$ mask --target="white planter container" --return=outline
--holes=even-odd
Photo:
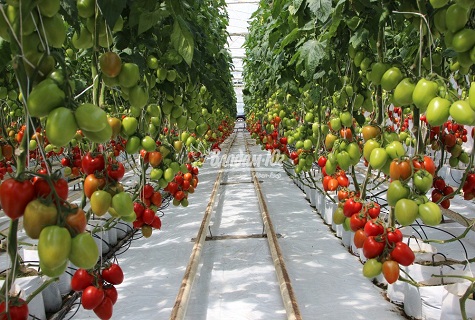
[[[112,246],[116,245],[118,241],[117,238],[117,229],[113,227],[108,230],[108,234],[110,245]]]
[[[342,237],[342,242],[344,246],[348,248],[353,240],[353,234],[355,234],[351,231],[349,231],[343,230]]]
[[[310,204],[311,206],[315,208],[316,206],[316,194],[315,189],[310,188],[309,192]]]
[[[304,185],[304,187],[305,199],[308,200],[310,199],[310,187],[308,185]]]
[[[43,296],[44,306],[45,312],[50,313],[56,312],[61,309],[62,305],[62,300],[60,291],[57,283],[55,282],[54,282],[50,284],[41,292],[42,298]]]
[[[98,247],[99,251],[99,255],[101,255],[105,254],[110,250],[109,243],[108,230],[105,230],[103,227],[105,220],[94,220],[90,219],[88,223],[87,230],[91,231],[95,229],[96,231],[93,236],[94,239]]]

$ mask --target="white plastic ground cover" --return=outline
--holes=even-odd
[[[281,168],[274,166],[271,171],[261,169],[258,174],[277,233],[284,235],[279,241],[298,301],[303,319],[404,319],[397,307],[385,300],[384,293],[361,275],[361,262],[347,251],[306,201],[303,193],[294,185]],[[189,208],[171,207],[166,210],[161,231],[153,233],[151,238],[134,241],[128,251],[118,257],[125,274],[125,281],[118,287],[119,299],[114,307],[113,319],[168,319],[170,315],[193,245],[192,238],[196,236],[217,172],[207,161],[200,171],[200,182],[196,193],[191,195]],[[208,240],[205,245],[205,254],[214,254],[216,259],[203,260],[199,273],[204,277],[196,279],[194,289],[200,292],[193,296],[188,309],[188,319],[207,319],[211,320],[234,319],[286,319],[279,295],[276,278],[265,239]],[[252,233],[262,232],[262,224],[257,215],[245,219],[257,206],[257,202],[251,203],[252,183],[231,184],[232,181],[250,181],[250,177],[230,169],[224,191],[225,201],[218,199],[216,206],[224,207],[218,230],[213,224],[218,222],[215,216],[211,223],[213,235]],[[96,319],[94,313],[81,308],[72,319]],[[253,147],[251,152],[267,154],[258,147]],[[198,303],[206,303],[208,308],[195,308]],[[235,212],[242,212],[242,217]],[[233,220],[236,226],[232,228]]]

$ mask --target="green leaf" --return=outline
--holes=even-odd
[[[187,24],[181,17],[177,16],[175,19],[173,29],[171,36],[171,42],[173,46],[177,51],[183,58],[188,65],[191,66],[194,50],[194,39]]]
[[[307,0],[307,4],[310,10],[315,14],[316,18],[322,22],[324,22],[329,18],[332,11],[332,0]]]
[[[300,53],[300,61],[304,62],[307,75],[313,75],[318,65],[325,56],[325,51],[326,41],[321,42],[314,39],[312,39],[305,42],[298,50]]]
[[[293,6],[294,6],[296,11],[298,11],[303,3],[305,1],[303,0],[293,0]]]
[[[281,44],[281,49],[284,49],[285,47],[299,38],[299,28],[295,28],[284,38]]]
[[[66,21],[70,26],[72,26],[75,31],[79,31],[80,29],[77,7],[76,2],[75,0],[65,0],[61,2],[60,14],[64,17],[65,22]]]
[[[9,65],[10,65],[12,59],[11,56],[10,43],[1,38],[0,39],[0,71],[2,71]]]
[[[161,9],[151,12],[145,12],[141,14],[139,19],[138,26],[138,33],[139,35],[145,32],[156,25],[161,23],[164,19],[170,15],[170,13],[166,10]]]
[[[105,19],[108,26],[112,29],[114,26],[117,20],[126,6],[127,2],[127,0],[97,0],[98,5],[101,10],[102,14]]]
[[[368,30],[363,28],[358,28],[351,37],[349,41],[355,48],[359,47],[359,45],[367,40],[369,36],[369,32]]]

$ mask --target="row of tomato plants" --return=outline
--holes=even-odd
[[[79,269],[73,276],[72,289],[82,291],[82,304],[84,308],[93,310],[100,319],[110,319],[118,296],[114,286],[124,279],[116,263],[102,262],[92,234],[100,230],[85,231],[88,221],[94,218],[107,220],[105,225],[111,227],[120,219],[130,223],[148,239],[153,229],[161,229],[160,211],[164,210],[164,197],[170,197],[174,205],[188,206],[188,198],[198,185],[199,169],[208,151],[215,148],[232,132],[235,112],[235,99],[230,70],[231,57],[224,48],[227,36],[224,32],[227,22],[224,4],[219,1],[136,1],[42,0],[38,1],[9,1],[0,5],[0,58],[2,62],[0,82],[1,120],[0,149],[0,204],[3,212],[10,221],[6,237],[10,268],[4,272],[5,280],[0,293],[0,319],[28,319],[28,303],[35,296],[21,297],[22,292],[13,292],[15,278],[23,276],[18,244],[20,220],[27,238],[22,240],[38,246],[40,274],[56,279],[64,273],[70,263]],[[80,201],[69,201],[68,181],[74,179],[82,184]],[[127,189],[121,181],[127,168],[138,178],[136,185]]]
[[[475,111],[475,85],[473,73],[475,61],[474,2],[461,0],[427,1],[406,0],[373,2],[357,1],[283,1],[271,4],[261,1],[246,42],[248,56],[245,62],[245,97],[249,131],[265,150],[282,152],[291,160],[295,174],[308,184],[310,171],[318,167],[322,174],[322,180],[313,186],[323,190],[331,200],[337,196],[338,208],[333,214],[333,221],[354,232],[354,245],[361,249],[366,259],[362,273],[371,279],[382,273],[388,283],[408,280],[400,276],[400,267],[414,263],[414,253],[403,240],[399,228],[412,225],[416,220],[426,226],[437,226],[443,219],[443,209],[449,209],[451,199],[460,195],[473,206],[475,174],[473,166]],[[458,185],[446,185],[447,167],[464,172]],[[387,188],[382,199],[370,195],[378,176],[389,182],[375,186]],[[380,206],[388,207],[388,213],[380,214]],[[358,171],[365,167],[363,179]]]

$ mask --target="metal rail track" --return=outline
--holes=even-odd
[[[278,281],[283,303],[289,320],[300,320],[302,319],[295,294],[292,287],[291,281],[286,268],[281,250],[277,239],[281,236],[275,232],[265,198],[261,188],[259,179],[257,177],[254,164],[251,164],[251,172],[252,182],[254,186],[264,228],[262,237],[267,238],[267,242],[269,246]],[[222,175],[225,169],[225,163],[222,162],[212,190],[211,194],[197,237],[193,238],[195,242],[174,306],[171,313],[170,320],[180,320],[185,319],[188,303],[190,299],[193,284],[201,258],[204,244],[205,241],[213,238],[206,235],[213,212],[213,208],[220,185],[225,185],[228,183],[221,183]],[[227,146],[225,154],[228,155],[238,133],[235,131],[231,139],[231,143]],[[249,156],[250,152],[248,143],[248,139],[244,138],[246,151]],[[252,236],[247,237],[252,239]],[[224,236],[223,239],[228,239]]]

